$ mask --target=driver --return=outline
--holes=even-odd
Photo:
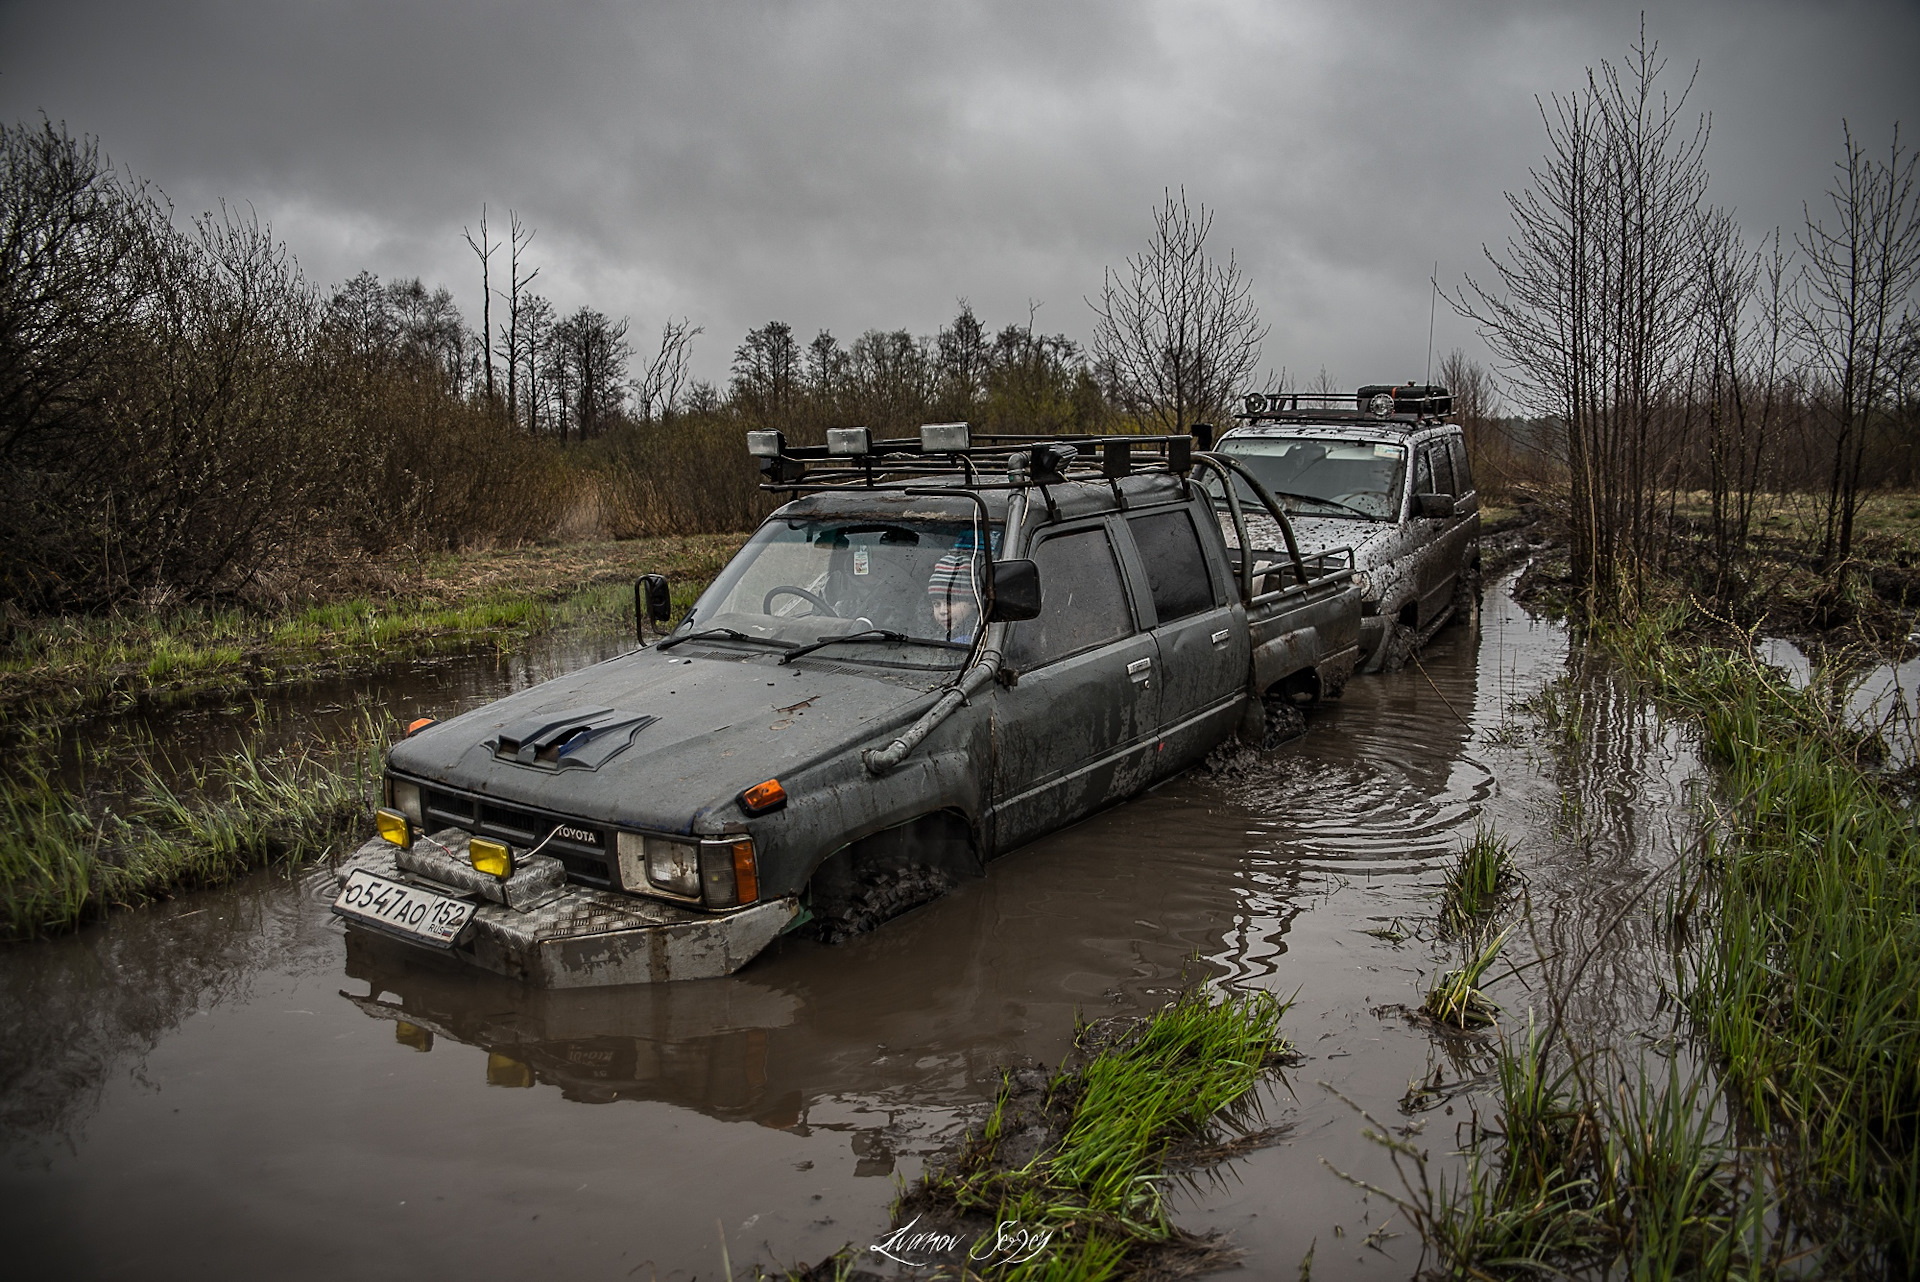
[[[974,576],[974,558],[971,552],[956,550],[941,556],[929,578],[927,589],[932,607],[936,633],[947,640],[962,643],[972,643],[980,616],[979,595]]]

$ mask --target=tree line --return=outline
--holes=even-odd
[[[984,431],[1057,432],[1148,426],[1177,431],[1228,409],[1260,336],[1238,267],[1213,265],[1204,250],[1210,215],[1169,194],[1157,216],[1154,249],[1105,283],[1092,350],[1026,322],[990,328],[966,303],[931,337],[874,328],[845,343],[825,329],[806,340],[781,320],[752,329],[736,347],[724,388],[691,377],[691,346],[702,330],[679,318],[637,353],[626,322],[583,305],[565,316],[535,290],[534,230],[510,211],[503,238],[486,210],[467,234],[483,287],[478,325],[462,314],[449,290],[363,272],[328,290],[313,285],[267,226],[232,206],[183,220],[154,186],[113,166],[96,141],[44,120],[0,129],[0,613],[41,613],[214,600],[292,598],[354,573],[356,563],[489,542],[750,528],[770,506],[744,453],[743,428],[776,427],[797,443],[817,443],[831,424],[910,433],[920,422],[968,420]],[[1155,289],[1183,306],[1158,320],[1137,305]],[[1215,338],[1238,327],[1238,356],[1224,361]],[[1162,344],[1147,360],[1127,352],[1128,341]]]
[[[1805,549],[1839,600],[1854,568],[1861,501],[1879,483],[1913,484],[1920,445],[1920,209],[1913,156],[1900,142],[1897,123],[1885,151],[1871,152],[1846,122],[1833,182],[1797,228],[1750,233],[1709,197],[1706,151],[1711,120],[1687,107],[1693,83],[1668,86],[1665,61],[1643,27],[1627,58],[1589,70],[1584,85],[1540,103],[1548,150],[1526,190],[1508,195],[1513,230],[1503,249],[1486,251],[1491,277],[1467,280],[1450,302],[1477,324],[1525,421],[1525,449],[1553,464],[1549,478],[1566,514],[1576,597],[1588,611],[1631,615],[1646,601],[1655,577],[1679,573],[1722,604],[1741,605],[1761,589],[1752,571],[1758,501],[1769,492],[1816,495],[1821,515]]]

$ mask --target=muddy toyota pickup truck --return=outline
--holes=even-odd
[[[659,982],[732,973],[789,929],[836,941],[943,893],[997,855],[1130,796],[1190,765],[1234,733],[1261,734],[1266,699],[1305,703],[1337,690],[1357,661],[1361,597],[1345,549],[1301,555],[1284,509],[1232,460],[1194,450],[1191,437],[973,438],[965,424],[942,424],[904,440],[874,440],[866,429],[834,429],[826,446],[789,448],[776,432],[749,434],[767,488],[796,496],[773,513],[668,635],[633,652],[416,730],[389,751],[378,837],[343,862],[336,910],[348,923],[545,987]],[[666,620],[666,583],[649,575],[646,614]],[[1279,547],[1250,534],[1248,506],[1258,506]],[[1223,494],[1224,520],[1202,483]]]
[[[1308,394],[1250,395],[1235,427],[1220,436],[1216,449],[1258,480],[1291,512],[1298,541],[1311,553],[1330,547],[1350,547],[1363,596],[1362,669],[1369,672],[1395,669],[1445,621],[1470,610],[1479,594],[1479,503],[1460,426],[1448,421],[1453,401],[1447,388],[1429,385],[1365,386],[1352,395]],[[1246,478],[1236,482],[1249,497]]]

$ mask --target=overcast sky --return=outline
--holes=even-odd
[[[933,333],[965,296],[990,326],[1026,320],[1085,341],[1103,272],[1142,246],[1163,189],[1180,188],[1215,211],[1212,248],[1236,253],[1271,330],[1264,361],[1307,377],[1324,364],[1340,385],[1420,376],[1427,354],[1430,270],[1451,285],[1508,233],[1502,192],[1522,189],[1544,146],[1535,97],[1575,87],[1587,66],[1622,57],[1638,31],[1636,3],[1317,3],[714,3],[98,3],[0,2],[0,119],[51,119],[99,138],[114,160],[160,185],[184,214],[226,201],[252,205],[322,286],[366,270],[448,285],[477,324],[479,272],[460,234],[487,207],[500,230],[510,208],[536,229],[537,287],[565,311],[584,303],[630,319],[640,347],[673,315],[705,328],[694,349],[698,374],[720,382],[744,331],[771,318],[849,338],[873,326]],[[1829,181],[1843,117],[1878,151],[1899,119],[1920,143],[1920,3],[1737,3],[1649,6],[1674,92],[1700,67],[1689,106],[1712,113],[1711,192],[1752,230],[1792,227]],[[1470,327],[1440,306],[1435,346],[1478,348]]]

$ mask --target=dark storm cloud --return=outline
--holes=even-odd
[[[193,212],[224,198],[252,204],[323,283],[365,269],[449,283],[477,320],[479,287],[460,233],[486,201],[502,227],[508,206],[538,228],[539,286],[565,307],[588,301],[650,332],[670,313],[706,326],[698,366],[717,379],[744,329],[772,317],[849,336],[872,325],[932,331],[965,295],[991,324],[1023,319],[1037,301],[1039,325],[1085,338],[1102,270],[1139,246],[1162,188],[1181,186],[1217,210],[1216,245],[1236,250],[1273,328],[1266,359],[1309,374],[1324,362],[1342,382],[1417,374],[1426,349],[1429,269],[1451,282],[1506,236],[1502,189],[1518,189],[1542,148],[1534,96],[1574,87],[1586,66],[1623,55],[1639,24],[1635,4],[1104,4],[178,5],[64,3],[0,9],[0,115],[24,120],[40,110],[90,134]],[[1844,114],[1878,146],[1897,116],[1912,124],[1920,25],[1914,6],[1720,4],[1649,11],[1676,93],[1701,62],[1691,106],[1714,112],[1713,191],[1754,229],[1793,222],[1826,181]],[[1441,308],[1440,349],[1471,336]]]

